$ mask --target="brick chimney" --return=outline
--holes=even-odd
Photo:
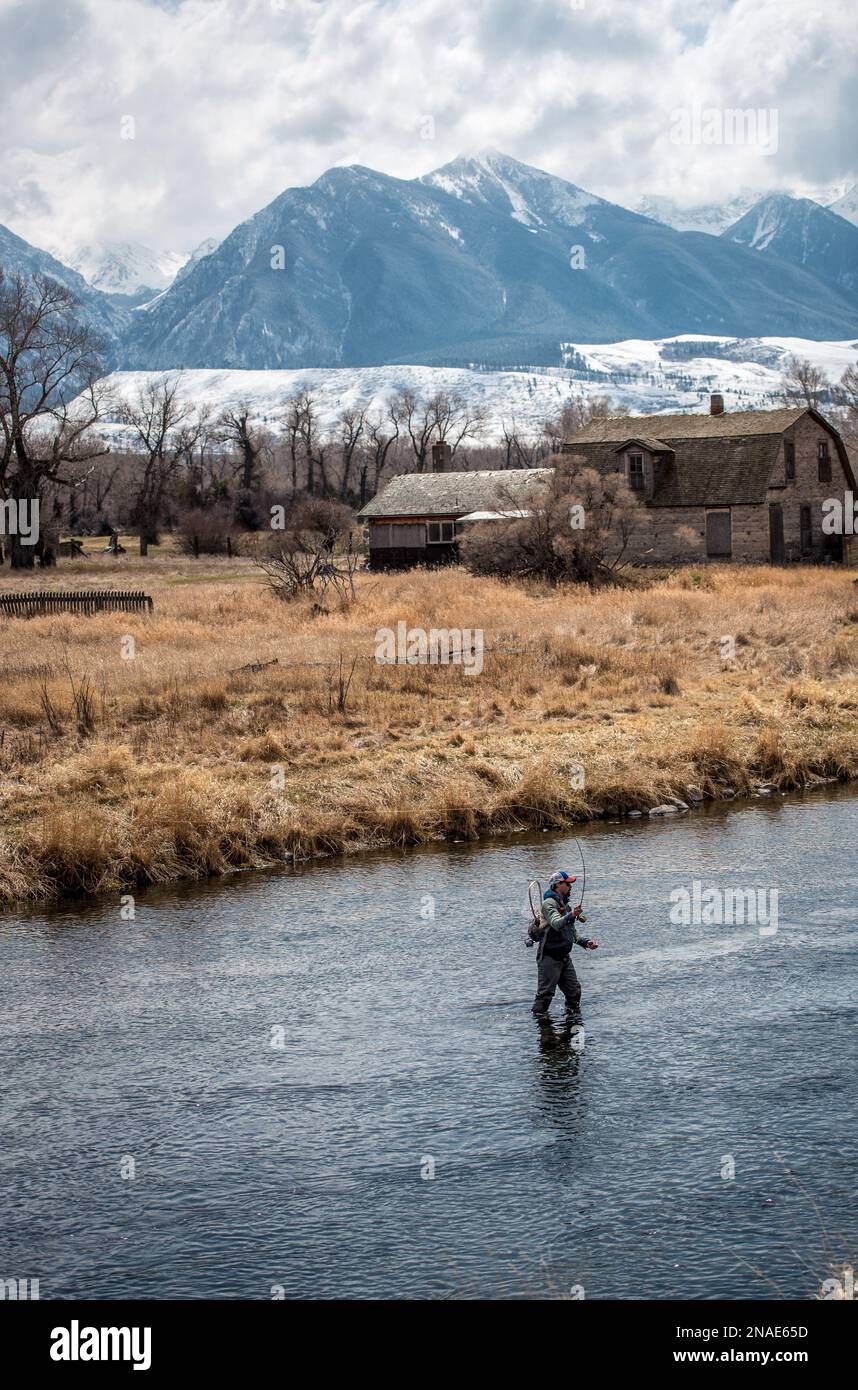
[[[449,444],[438,441],[432,445],[432,473],[439,473],[450,470],[452,452]]]
[[[724,414],[724,400],[723,395],[717,393],[710,395],[710,414],[715,416]]]

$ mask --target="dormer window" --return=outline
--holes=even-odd
[[[644,487],[644,462],[642,453],[630,453],[628,456],[628,480],[630,488],[641,491]]]
[[[818,440],[818,480],[821,482],[830,482],[832,478],[832,472],[831,461],[828,440]]]

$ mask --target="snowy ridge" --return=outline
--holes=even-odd
[[[747,212],[761,197],[760,192],[744,189],[732,199],[723,203],[712,203],[683,206],[670,198],[658,195],[644,197],[635,206],[635,211],[679,231],[693,231],[718,236]]]
[[[563,344],[567,368],[503,371],[415,366],[282,370],[189,370],[182,375],[185,395],[215,413],[241,400],[249,400],[254,418],[277,434],[282,430],[288,397],[302,388],[316,396],[322,426],[331,426],[344,407],[368,405],[372,412],[381,412],[399,389],[406,386],[425,398],[438,391],[456,392],[485,413],[484,443],[501,440],[505,428],[534,439],[547,421],[558,416],[565,403],[575,396],[607,395],[636,414],[670,411],[707,412],[711,391],[723,393],[728,411],[778,406],[784,360],[791,355],[809,359],[835,381],[858,359],[858,341],[822,342],[798,338],[743,339],[686,334],[658,340],[635,339],[611,344]],[[154,372],[117,372],[107,379],[114,401],[134,394]],[[108,421],[103,432],[118,445],[123,441],[121,427]]]
[[[845,191],[842,195],[832,202],[825,204],[830,211],[858,226],[858,183]]]

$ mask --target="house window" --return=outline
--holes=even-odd
[[[728,558],[732,556],[732,525],[730,508],[710,510],[706,511],[706,552],[708,558]]]
[[[829,449],[829,445],[827,440],[820,440],[818,443],[818,480],[821,482],[830,482],[832,478],[832,474],[831,459]]]
[[[810,505],[803,505],[800,509],[800,534],[801,554],[806,555],[812,551],[813,546],[812,525],[812,514]]]
[[[439,522],[429,522],[427,525],[427,543],[432,544],[450,543],[454,540],[455,534],[455,523],[451,521],[443,521]]]
[[[638,490],[643,489],[644,485],[644,470],[643,455],[639,453],[635,453],[628,456],[628,479],[630,488]]]
[[[381,523],[373,522],[370,528],[370,545],[372,549],[422,549],[425,545],[425,530],[423,524],[393,523]]]
[[[793,440],[789,439],[784,439],[785,476],[787,480],[795,480],[795,445]]]

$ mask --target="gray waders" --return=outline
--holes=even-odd
[[[538,1016],[548,1012],[551,1002],[558,986],[566,1001],[567,1009],[577,1011],[580,1004],[581,986],[569,955],[561,958],[557,958],[547,955],[541,947],[538,956],[538,987],[532,1009],[533,1014]]]

